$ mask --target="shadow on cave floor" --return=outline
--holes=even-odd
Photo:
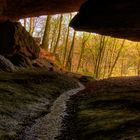
[[[140,86],[139,88],[140,82],[140,77],[131,77],[127,78],[111,78],[104,80],[93,82],[89,84],[85,90],[81,92],[77,95],[72,98],[73,102],[69,103],[69,107],[72,109],[69,111],[70,117],[65,119],[67,131],[64,130],[63,135],[60,139],[75,140],[106,140],[140,140]]]
[[[26,71],[11,73],[1,72],[0,75],[0,140],[16,140],[21,133],[24,133],[24,128],[28,126],[29,127],[33,124],[35,120],[47,114],[50,110],[50,108],[53,103],[60,94],[72,88],[74,88],[78,86],[76,80],[65,74],[60,73],[51,71],[51,72],[46,70],[38,71],[31,71],[26,70]]]

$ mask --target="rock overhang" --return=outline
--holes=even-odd
[[[77,15],[75,16],[70,25],[71,26],[76,30],[83,31],[93,32],[98,33],[104,35],[108,35],[114,37],[120,38],[124,38],[135,41],[140,41],[140,7],[139,0],[106,0],[108,1],[102,0],[50,0],[0,0],[0,22],[6,21],[8,19],[13,20],[17,20],[23,18],[44,15],[52,14],[65,13],[78,11],[79,7],[80,9]]]
[[[17,19],[29,17],[33,17],[43,15],[53,14],[64,13],[74,12],[79,10],[81,4],[87,0],[0,0],[0,20],[3,21],[9,19]]]
[[[130,0],[107,0],[109,1],[101,0],[87,0],[81,7],[78,14],[73,18],[70,24],[75,30],[93,32],[98,33],[104,35],[112,36],[112,37],[128,39],[134,41],[140,41],[140,5],[138,0],[128,1]]]

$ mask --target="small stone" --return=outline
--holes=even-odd
[[[8,59],[1,55],[0,56],[0,70],[8,72],[15,72],[16,70],[16,69],[12,62]]]

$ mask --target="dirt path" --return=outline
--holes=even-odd
[[[79,88],[76,88],[63,93],[63,94],[58,97],[51,108],[51,109],[50,113],[43,117],[36,120],[32,126],[28,127],[25,128],[24,133],[24,137],[23,135],[21,136],[20,137],[21,140],[23,139],[26,140],[40,140],[38,139],[45,140],[53,140],[57,137],[59,136],[63,126],[63,120],[64,118],[67,114],[66,109],[67,111],[67,103],[72,95],[76,94],[80,91],[86,88],[80,83],[79,84]]]

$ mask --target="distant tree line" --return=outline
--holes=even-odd
[[[40,43],[42,48],[46,50],[47,52],[52,53],[57,56],[58,60],[57,61],[58,64],[65,69],[70,71],[88,75],[92,76],[98,79],[105,78],[113,76],[139,75],[140,75],[140,43],[136,42],[132,42],[127,40],[119,39],[114,38],[100,35],[94,33],[78,32],[74,31],[73,29],[69,27],[69,23],[72,18],[76,13],[69,13],[71,14],[49,15],[47,16],[30,18],[21,20],[21,21],[25,28],[29,31],[31,35],[41,38],[41,42]]]

